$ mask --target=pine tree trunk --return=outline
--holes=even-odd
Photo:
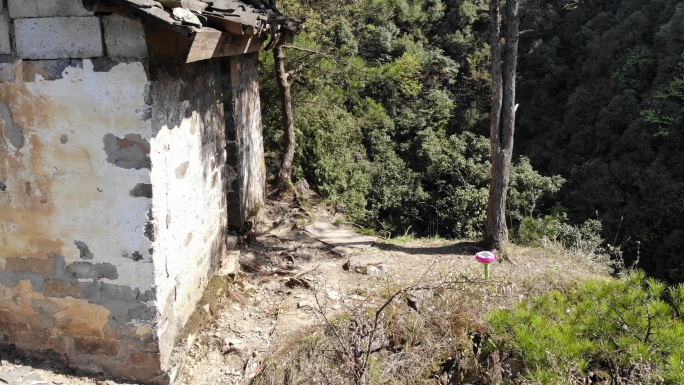
[[[295,129],[293,119],[291,88],[288,79],[289,75],[286,71],[284,62],[285,56],[281,47],[276,47],[273,51],[275,66],[275,73],[280,93],[282,121],[282,125],[284,136],[284,147],[281,165],[278,177],[278,187],[285,187],[291,185],[291,174],[294,156],[295,146]]]
[[[512,156],[516,106],[515,101],[515,86],[519,33],[518,0],[507,0],[505,14],[507,28],[504,35],[504,50],[502,58],[500,4],[499,0],[491,0],[490,7],[491,34],[492,86],[492,107],[490,119],[491,173],[491,183],[489,193],[485,239],[486,247],[494,249],[501,249],[508,241],[508,233],[505,216],[507,191],[509,183],[510,168]]]

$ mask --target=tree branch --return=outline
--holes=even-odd
[[[300,47],[287,45],[280,46],[283,48],[291,49],[316,55],[323,57],[331,61],[333,61],[332,60],[329,55],[326,54],[319,51],[314,50]]]
[[[289,79],[295,76],[301,72],[306,66],[307,63],[304,61],[296,68],[291,70],[286,73],[287,78]]]

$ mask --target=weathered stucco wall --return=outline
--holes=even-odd
[[[225,131],[219,66],[215,60],[188,65],[170,75],[165,69],[158,72],[152,88],[152,121],[154,133],[151,156],[154,203],[152,211],[155,222],[155,280],[159,302],[159,331],[162,366],[166,369],[176,335],[193,311],[204,290],[209,277],[213,273],[226,250],[225,235],[227,225],[225,183]]]
[[[141,62],[123,63],[118,62],[64,59],[47,61],[17,61],[3,64],[15,76],[0,83],[0,208],[0,343],[13,344],[25,351],[50,350],[59,358],[85,369],[115,368],[121,375],[144,379],[157,374],[150,362],[158,361],[155,327],[154,282],[151,241],[144,233],[152,200],[139,187],[150,184],[149,144],[152,137],[151,119],[143,112],[150,107],[146,103],[149,86],[144,66]]]
[[[0,53],[10,54],[0,60],[0,346],[28,354],[48,357],[85,370],[102,371],[141,381],[163,381],[156,324],[157,312],[152,254],[154,245],[149,233],[151,204],[150,148],[153,138],[149,75],[140,48],[129,56],[120,47],[144,47],[145,41],[140,21],[129,17],[95,16],[83,8],[80,0],[43,1],[33,0],[9,0],[4,8],[0,32]],[[115,52],[121,52],[116,61],[104,56],[108,45]],[[122,38],[116,31],[126,22],[129,34]]]
[[[85,370],[100,371],[139,381],[165,383],[174,340],[194,309],[208,281],[226,251],[225,238],[228,221],[242,225],[247,212],[264,200],[264,172],[256,54],[184,65],[181,56],[188,38],[125,14],[96,15],[84,10],[80,0],[6,0],[9,6],[0,8],[0,55],[0,81],[0,348],[10,346],[28,354],[47,356]]]

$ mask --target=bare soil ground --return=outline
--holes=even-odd
[[[472,290],[480,294],[467,296],[478,303],[468,315],[474,324],[479,322],[483,312],[553,288],[566,286],[593,277],[606,276],[603,268],[580,257],[541,250],[514,247],[507,251],[508,259],[496,262],[492,267],[492,279],[483,283],[483,267],[472,258],[480,248],[474,243],[432,239],[379,240],[373,247],[357,250],[343,257],[331,251],[331,247],[314,239],[303,228],[314,219],[333,221],[335,217],[322,206],[304,208],[291,202],[270,202],[256,217],[256,239],[240,250],[240,271],[232,276],[214,279],[178,346],[172,376],[176,384],[248,384],[268,367],[286,362],[288,354],[294,351],[306,336],[341,315],[364,312],[371,314],[379,308],[390,294],[406,288],[460,281],[473,282]],[[68,384],[81,385],[120,383],[102,376],[77,377],[64,368],[53,367],[47,362],[18,362],[5,355],[0,366],[0,383],[33,384]]]

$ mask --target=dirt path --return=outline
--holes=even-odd
[[[471,243],[440,240],[408,240],[404,242],[381,241],[368,249],[357,249],[351,254],[343,257],[333,252],[332,247],[315,239],[304,230],[305,221],[292,219],[288,212],[293,208],[283,204],[271,204],[261,220],[262,231],[253,244],[240,252],[241,271],[211,294],[217,299],[214,306],[200,306],[200,311],[211,313],[200,327],[181,341],[173,360],[175,365],[172,375],[176,384],[194,385],[205,384],[246,384],[263,369],[264,360],[271,354],[284,351],[315,325],[320,325],[336,315],[353,312],[364,308],[375,309],[380,305],[377,294],[424,282],[448,281],[457,278],[478,279],[482,278],[482,268],[472,257],[479,249]],[[591,265],[568,256],[558,257],[540,250],[514,249],[512,262],[497,262],[492,268],[492,287],[497,288],[488,293],[488,307],[498,306],[556,286],[563,280],[567,283],[602,274]],[[65,384],[84,385],[116,383],[105,378],[78,377],[53,371],[47,362],[30,362],[33,367],[11,362],[11,357],[1,357],[0,383],[33,384]]]
[[[316,325],[320,325],[339,314],[352,313],[364,307],[373,310],[380,306],[378,293],[426,282],[450,281],[458,278],[479,279],[483,276],[483,267],[475,262],[473,256],[480,249],[472,243],[440,240],[409,240],[403,243],[381,241],[369,249],[356,250],[343,258],[332,251],[332,247],[315,240],[300,223],[285,220],[279,227],[259,238],[257,244],[242,252],[241,264],[246,273],[234,286],[241,289],[245,299],[242,303],[228,299],[221,307],[215,322],[205,327],[192,337],[188,358],[180,371],[177,383],[189,385],[200,384],[246,384],[263,369],[264,359],[275,352],[287,352],[288,346]],[[499,306],[560,284],[600,275],[599,271],[592,271],[591,266],[568,257],[554,258],[544,252],[517,248],[515,260],[498,263],[492,267],[492,282],[496,290],[490,293],[489,307]]]

